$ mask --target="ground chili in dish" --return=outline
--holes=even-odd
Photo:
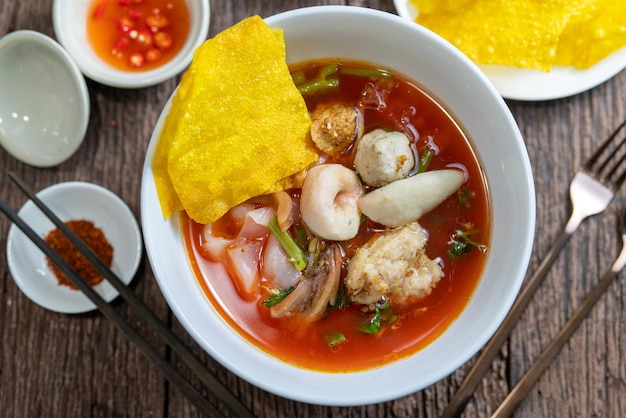
[[[82,278],[91,286],[98,284],[103,280],[102,276],[62,233],[57,227],[47,235],[44,240],[54,250],[67,262],[71,265]],[[95,226],[93,222],[86,220],[72,220],[64,223],[71,230],[110,268],[112,264],[113,254],[113,248],[101,229]],[[48,266],[52,270],[60,285],[67,286],[73,289],[76,289],[73,283],[53,264],[49,258],[46,258]]]

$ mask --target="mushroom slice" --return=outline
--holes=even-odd
[[[341,250],[338,244],[333,244],[325,249],[320,255],[317,261],[306,269],[302,278],[293,291],[280,302],[270,308],[272,318],[295,318],[304,323],[309,323],[321,318],[324,314],[328,305],[332,303],[338,290],[341,270]]]

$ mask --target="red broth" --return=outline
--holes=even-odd
[[[488,251],[476,248],[455,260],[446,254],[455,230],[471,227],[477,231],[471,239],[488,247],[490,232],[490,210],[488,190],[478,159],[462,129],[442,106],[424,90],[402,76],[384,77],[375,80],[359,75],[348,75],[346,69],[373,69],[368,64],[357,62],[340,62],[338,75],[340,82],[340,89],[304,97],[311,112],[320,102],[371,103],[364,113],[366,133],[378,127],[406,132],[420,153],[427,147],[438,150],[428,169],[440,169],[452,164],[464,167],[470,178],[461,188],[471,193],[471,207],[460,205],[458,195],[454,194],[439,206],[419,219],[419,223],[430,232],[426,251],[429,258],[442,258],[444,276],[430,294],[417,302],[401,307],[395,307],[393,313],[398,318],[375,334],[363,333],[361,327],[371,314],[365,315],[358,305],[332,311],[319,320],[303,328],[291,327],[283,320],[271,318],[269,309],[261,303],[267,296],[267,292],[260,290],[258,296],[251,299],[241,297],[223,264],[208,260],[202,255],[201,246],[203,226],[194,222],[183,214],[182,219],[185,245],[194,274],[201,289],[221,316],[247,341],[272,356],[299,367],[330,372],[349,372],[373,368],[409,356],[422,349],[439,337],[461,313],[471,298],[483,271]],[[367,220],[355,239],[343,244],[348,257],[382,227]],[[291,66],[292,74],[303,74],[308,79],[315,78],[323,67],[337,62],[312,62]],[[340,162],[352,168],[352,154],[349,149],[345,154],[328,162]],[[384,102],[372,101],[373,96],[367,94],[375,84]],[[340,335],[346,338],[339,344],[329,344],[329,337]],[[299,188],[289,191],[296,200],[299,195]]]

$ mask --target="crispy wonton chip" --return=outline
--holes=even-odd
[[[571,18],[560,37],[555,60],[556,65],[572,66],[582,69],[586,69],[626,45],[626,1],[620,0],[586,0]]]
[[[485,64],[499,64],[516,66],[548,71],[553,63],[559,36],[568,22],[571,13],[567,0],[509,0],[505,1],[483,0],[465,4],[464,8],[445,12],[420,13],[416,22],[434,31],[452,43],[474,61]],[[418,10],[420,10],[420,0],[412,0]]]
[[[164,216],[169,217],[173,211],[185,210],[191,218],[200,223],[212,223],[233,207],[251,197],[289,186],[286,178],[304,169],[319,158],[308,135],[310,119],[306,104],[292,81],[285,59],[285,47],[281,32],[273,32],[259,16],[253,16],[242,21],[207,41],[196,51],[191,66],[184,75],[175,96],[155,152],[153,168],[156,185]]]
[[[610,0],[433,0],[409,0],[418,11],[416,22],[434,31],[455,45],[476,63],[507,65],[549,71],[554,64],[581,68],[587,68],[626,44],[626,25],[623,20],[626,15],[626,2]]]

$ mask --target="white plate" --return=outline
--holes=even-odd
[[[610,79],[626,67],[626,46],[610,55],[587,70],[580,70],[573,67],[556,66],[549,72],[545,72],[508,66],[478,64],[481,69],[503,97],[509,99],[530,101],[551,100],[571,96],[588,90]],[[418,12],[408,0],[394,0],[395,7],[400,16],[414,22]]]
[[[125,203],[116,195],[103,187],[83,182],[67,182],[54,185],[39,192],[37,196],[63,221],[86,219],[91,221],[103,231],[113,248],[113,257],[112,270],[126,284],[130,283],[138,268],[142,252],[142,241],[140,231],[134,215]],[[56,278],[47,265],[45,256],[15,224],[10,226],[7,241],[7,258],[10,272],[19,288],[34,302],[47,309],[62,313],[82,313],[96,309],[95,305],[81,292],[59,284]],[[18,212],[19,216],[37,233],[44,238],[55,226],[29,199]],[[93,288],[108,302],[112,301],[119,293],[105,280]]]

